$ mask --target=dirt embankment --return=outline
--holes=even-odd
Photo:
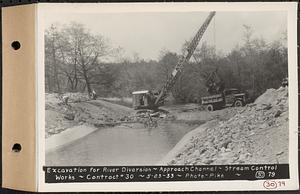
[[[162,107],[166,110],[176,118],[176,120],[181,121],[202,121],[202,123],[216,119],[223,121],[227,120],[232,117],[241,110],[243,110],[243,107],[231,107],[211,112],[206,111],[201,105],[197,104],[191,104],[193,103],[189,104],[177,105],[173,105]]]
[[[90,100],[87,95],[80,93],[67,93],[62,96],[56,93],[46,94],[46,103],[45,107],[46,117],[46,138],[54,134],[57,134],[69,128],[80,125],[93,126],[99,126],[118,121],[126,121],[132,110],[129,108],[100,100]],[[68,104],[64,103],[63,96],[68,96]]]
[[[60,95],[56,93],[46,94],[46,139],[52,135],[60,133],[70,128],[81,125],[99,128],[100,127],[112,127],[119,124],[130,123],[143,123],[145,128],[154,128],[159,126],[157,125],[169,125],[168,122],[182,124],[182,123],[194,128],[208,121],[216,119],[222,120],[226,120],[234,115],[238,112],[239,108],[229,108],[212,112],[203,111],[199,104],[189,104],[165,106],[160,111],[156,112],[150,111],[151,119],[149,119],[149,114],[140,110],[134,110],[131,108],[115,103],[108,102],[108,100],[99,99],[95,100],[90,100],[86,94],[80,93],[67,93]],[[68,103],[65,103],[63,97],[68,97]]]
[[[226,121],[225,118],[223,121],[217,120],[211,121],[197,128],[186,135],[161,162],[161,164],[178,165],[233,164],[252,163],[250,164],[261,163],[288,163],[288,157],[288,88],[280,88],[278,89],[269,89],[254,102],[238,110],[238,113]]]

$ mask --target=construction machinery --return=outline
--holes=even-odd
[[[243,106],[247,103],[248,99],[248,97],[246,93],[239,90],[235,88],[231,88],[229,89],[224,89],[224,90],[220,92],[209,96],[203,97],[201,99],[201,104],[205,106],[207,111],[212,111],[220,109],[227,107],[232,107],[230,106],[238,107]]]
[[[205,85],[207,88],[208,93],[211,95],[218,94],[218,93],[222,93],[225,88],[225,84],[223,80],[218,73],[218,68],[216,68],[215,71],[214,71],[207,75],[207,74],[203,77],[205,77]]]
[[[218,68],[216,68],[216,70],[211,73],[207,76],[206,75],[206,80],[205,84],[210,95],[211,96],[206,96],[201,98],[201,104],[206,107],[206,110],[211,111],[212,111],[232,106],[237,107],[242,106],[246,104],[248,100],[248,96],[246,93],[239,90],[235,88],[225,89],[225,84],[223,80],[219,75],[218,72]]]
[[[188,45],[186,54],[182,56],[164,85],[163,86],[159,91],[155,93],[151,91],[147,90],[141,91],[136,91],[132,93],[133,97],[133,108],[136,109],[156,109],[163,104],[169,93],[175,84],[176,81],[180,75],[184,68],[184,67],[188,62],[192,56],[202,37],[210,23],[216,12],[212,11],[213,12],[210,12],[208,16],[202,25],[193,38],[189,45]]]

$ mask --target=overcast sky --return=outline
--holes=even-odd
[[[66,24],[75,21],[83,24],[90,29],[92,33],[101,34],[110,40],[113,46],[125,48],[125,57],[132,58],[134,53],[138,53],[140,57],[147,60],[152,59],[158,59],[160,51],[164,49],[179,53],[184,42],[192,38],[207,16],[209,12],[191,12],[171,13],[167,12],[149,13],[75,13],[57,13],[45,16],[45,26],[48,27],[54,23]],[[280,38],[287,28],[287,16],[286,12],[280,12],[266,11],[264,12],[217,12],[215,16],[200,42],[205,41],[209,44],[216,45],[217,50],[227,53],[238,44],[242,44],[243,28],[243,24],[253,27],[255,37],[263,37],[269,42]]]

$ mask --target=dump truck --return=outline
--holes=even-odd
[[[205,106],[207,111],[212,111],[220,109],[227,107],[237,107],[244,106],[247,102],[248,99],[247,94],[246,92],[243,92],[235,88],[231,88],[229,89],[224,89],[221,93],[204,97],[201,98],[201,104]]]

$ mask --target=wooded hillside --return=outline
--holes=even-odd
[[[159,59],[147,61],[138,57],[130,60],[122,56],[122,45],[118,48],[113,48],[110,40],[100,34],[93,34],[83,25],[76,23],[71,23],[65,26],[53,25],[45,31],[45,87],[47,93],[82,92],[90,92],[94,89],[100,97],[130,97],[132,92],[136,90],[158,90],[162,86],[176,64],[180,56],[184,53],[187,42],[182,46],[182,53],[173,53],[166,50],[162,50]],[[244,25],[243,43],[237,46],[228,53],[224,54],[217,52],[217,48],[204,42],[200,42],[200,44],[196,50],[191,61],[187,65],[172,91],[173,96],[178,103],[183,102],[198,102],[201,96],[208,95],[204,81],[206,76],[217,68],[220,76],[225,82],[225,88],[237,88],[248,92],[253,99],[260,95],[268,88],[278,88],[283,78],[287,77],[288,73],[287,41],[286,32],[282,34],[282,38],[272,42],[268,42],[263,38],[255,38],[253,35],[254,29],[249,26]]]

